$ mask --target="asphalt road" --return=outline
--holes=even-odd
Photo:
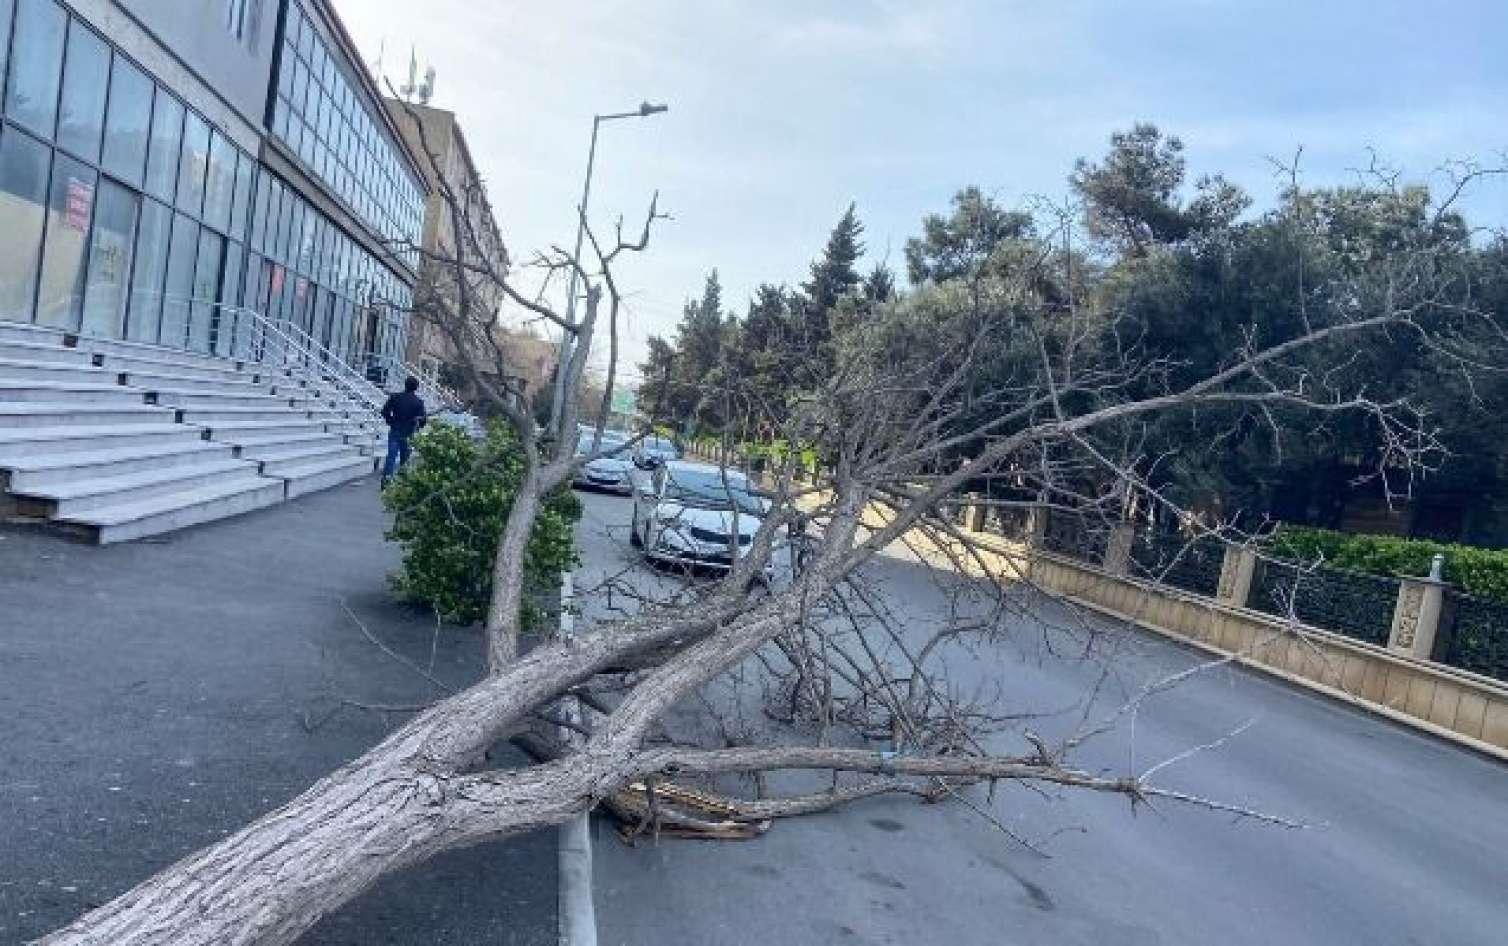
[[[1249,726],[1217,749],[1195,754],[1158,774],[1160,784],[1299,820],[1309,826],[1296,831],[1168,802],[1133,810],[1121,796],[1002,789],[992,806],[978,791],[967,797],[1032,847],[1026,847],[963,805],[877,799],[834,813],[780,823],[758,841],[739,843],[664,841],[628,848],[599,820],[596,830],[596,893],[601,942],[612,946],[914,943],[995,946],[1002,944],[1253,946],[1272,944],[1500,944],[1508,937],[1508,766],[1246,670],[1224,667],[1197,675],[1144,702],[1109,734],[1088,744],[1077,763],[1113,774],[1138,770]],[[1052,610],[1016,621],[1007,639],[954,661],[953,679],[965,687],[998,686],[1011,711],[1049,713],[1031,724],[1047,734],[1071,731],[1086,712],[1099,720],[1146,684],[1200,663],[1202,657],[1159,637],[1094,621],[1102,632],[1089,658],[1072,626],[1075,616]],[[613,575],[644,588],[669,589],[675,580],[643,569],[627,544],[628,500],[587,494],[579,588]],[[918,625],[940,620],[956,579],[901,557],[886,557],[869,568],[900,613]],[[609,612],[608,598],[598,596],[582,625]]]
[[[400,706],[434,698],[432,686],[370,644],[342,609],[343,600],[379,639],[456,687],[481,675],[481,644],[475,631],[437,628],[425,615],[394,604],[385,584],[397,551],[381,540],[387,522],[371,478],[262,512],[182,532],[161,540],[103,548],[87,547],[33,532],[0,530],[0,943],[20,942],[54,929],[191,852],[265,813],[375,743],[406,716],[341,707],[340,700]],[[303,937],[306,946],[537,946],[556,941],[556,855],[553,831],[452,853],[386,880]]]

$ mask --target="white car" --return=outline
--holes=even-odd
[[[634,499],[631,541],[652,562],[726,570],[751,544],[768,510],[767,502],[756,495],[744,474],[711,465],[671,460],[648,470],[634,469]]]
[[[596,450],[592,449],[596,431],[584,430],[579,433],[576,455],[580,457],[592,455],[596,453],[607,454],[588,461],[577,468],[573,482],[576,487],[602,490],[627,495],[631,494],[633,490],[631,475],[635,468],[632,455],[623,436],[612,432],[604,431]]]

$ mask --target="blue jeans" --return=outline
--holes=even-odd
[[[386,456],[383,467],[381,479],[384,484],[408,461],[411,453],[409,437],[401,436],[390,430],[388,439]]]

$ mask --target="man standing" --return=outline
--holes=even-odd
[[[423,400],[416,393],[420,383],[416,377],[410,377],[405,380],[404,391],[391,395],[385,404],[381,413],[389,428],[387,451],[380,482],[384,488],[395,473],[408,461],[411,452],[410,439],[428,420]]]

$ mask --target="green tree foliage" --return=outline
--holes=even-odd
[[[414,461],[389,485],[382,499],[395,518],[387,537],[402,546],[402,569],[390,579],[395,590],[402,598],[431,607],[442,619],[461,624],[479,622],[485,615],[491,592],[491,573],[498,542],[523,474],[523,460],[511,429],[499,422],[489,426],[486,440],[479,444],[458,428],[434,422],[414,438]],[[566,488],[551,496],[538,517],[526,549],[525,578],[534,592],[545,597],[558,587],[562,574],[576,563],[574,525],[581,515],[579,500]],[[524,613],[524,627],[537,627],[543,613],[532,605]]]
[[[1030,215],[1023,212],[1006,211],[977,187],[970,186],[952,198],[952,211],[948,216],[933,214],[924,218],[922,236],[908,240],[905,249],[908,277],[914,286],[927,282],[941,283],[951,280],[972,278],[984,271],[1001,247],[1034,234],[1034,224]]]
[[[928,215],[904,252],[909,287],[901,288],[883,267],[861,276],[863,226],[850,205],[797,289],[760,286],[741,321],[723,320],[721,353],[714,366],[698,349],[691,304],[674,341],[653,340],[645,377],[723,392],[719,410],[700,415],[697,433],[730,433],[737,441],[775,435],[802,399],[860,353],[877,367],[926,357],[941,372],[968,358],[971,372],[960,425],[973,425],[1006,407],[1012,382],[1040,367],[1040,344],[1081,346],[1089,338],[1104,350],[1076,354],[1081,368],[1129,377],[1110,391],[1117,398],[1172,393],[1233,363],[1248,349],[1267,347],[1383,307],[1401,259],[1428,268],[1405,276],[1454,289],[1426,315],[1434,322],[1470,308],[1508,314],[1508,242],[1475,243],[1467,224],[1423,187],[1404,187],[1383,176],[1351,187],[1285,190],[1270,208],[1253,214],[1249,196],[1217,174],[1190,181],[1183,142],[1150,124],[1111,134],[1104,154],[1077,162],[1068,178],[1081,218],[1040,206],[1034,214],[1006,209],[977,186],[958,191],[945,212]],[[1419,509],[1438,510],[1412,519],[1417,532],[1508,542],[1508,388],[1508,374],[1467,370],[1460,353],[1502,351],[1505,340],[1483,336],[1464,316],[1446,351],[1404,331],[1314,349],[1300,369],[1310,396],[1386,386],[1419,404],[1450,460],[1403,483],[1390,479],[1400,467],[1387,431],[1359,412],[1326,416],[1279,408],[1210,407],[1102,428],[1094,447],[1149,458],[1139,469],[1147,482],[1187,508],[1335,526],[1357,501],[1380,502],[1386,490],[1409,489]],[[685,430],[691,411],[666,390],[666,416]],[[966,338],[962,326],[991,325],[989,337]],[[1301,379],[1292,373],[1272,383],[1295,386]]]

